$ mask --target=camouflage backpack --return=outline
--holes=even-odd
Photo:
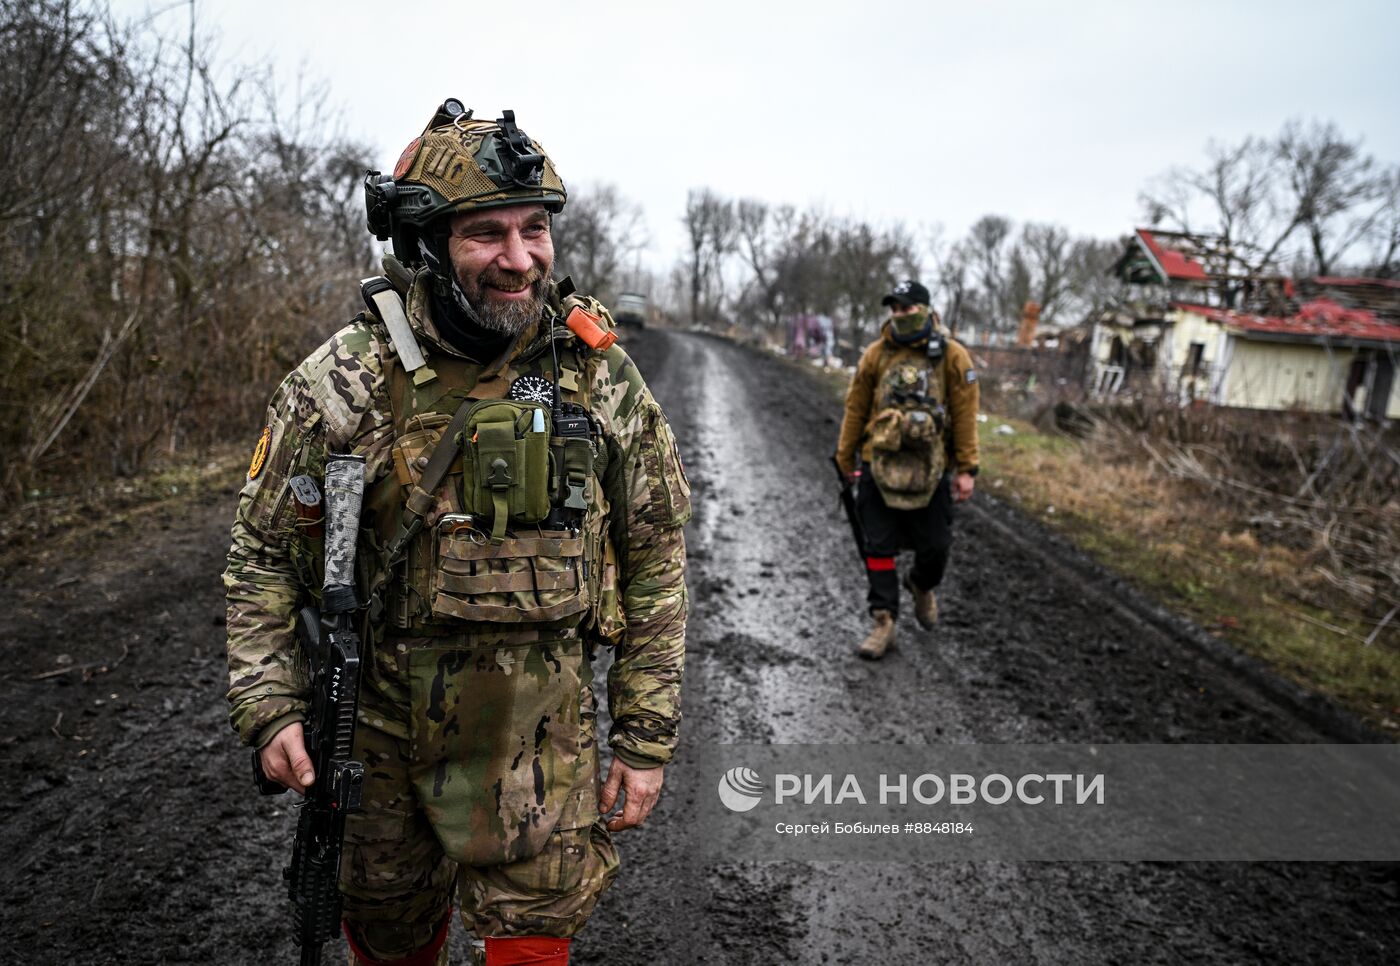
[[[944,366],[942,357],[921,356],[916,360],[908,354],[903,354],[885,368],[876,392],[876,418],[872,421],[869,437],[873,454],[872,475],[887,505],[896,509],[919,509],[929,504],[947,466],[944,432],[947,421]]]

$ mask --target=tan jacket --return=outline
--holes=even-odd
[[[864,351],[847,392],[844,417],[837,447],[837,459],[843,471],[849,473],[855,469],[857,448],[862,460],[869,462],[874,458],[867,438],[875,414],[872,410],[875,391],[887,369],[897,362],[921,359],[926,351],[926,339],[906,346],[893,341],[890,323],[886,322],[881,331],[881,337]],[[980,389],[970,355],[960,343],[949,338],[943,360],[949,419],[945,439],[952,467],[957,472],[977,473],[979,453],[977,420]]]

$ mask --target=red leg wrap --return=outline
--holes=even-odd
[[[548,937],[489,937],[485,939],[486,966],[567,966],[570,940]]]
[[[868,570],[874,572],[888,572],[896,570],[896,558],[892,557],[881,557],[867,556],[865,562]]]

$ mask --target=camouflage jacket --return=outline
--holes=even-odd
[[[377,320],[360,317],[338,332],[287,376],[273,397],[236,514],[224,582],[227,594],[231,721],[243,742],[260,746],[290,722],[304,718],[307,686],[297,662],[292,620],[296,607],[309,596],[293,559],[296,512],[287,481],[303,472],[320,480],[327,451],[364,455],[368,485],[393,472],[394,423],[388,393],[389,367],[398,365],[385,330]],[[690,516],[689,488],[669,425],[632,361],[618,345],[603,353],[583,351],[591,411],[621,462],[621,498],[614,502],[609,526],[617,549],[617,595],[626,626],[609,677],[609,703],[614,725],[608,741],[627,763],[644,767],[668,762],[676,745],[686,616],[683,526]],[[463,357],[441,338],[431,320],[424,280],[420,277],[410,292],[406,311],[430,366],[434,358]],[[515,364],[549,351],[548,339],[527,331],[502,375],[508,380]],[[590,300],[591,309],[606,316],[606,310]],[[552,305],[559,307],[558,292],[551,290]]]

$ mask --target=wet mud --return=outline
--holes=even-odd
[[[679,333],[626,331],[625,339],[677,430],[696,500],[689,540],[692,603],[682,751],[648,825],[619,836],[624,870],[574,947],[576,964],[982,963],[1391,962],[1400,957],[1400,879],[1393,865],[1354,863],[754,863],[700,863],[685,855],[691,812],[713,777],[686,770],[685,745],[706,742],[1312,742],[1366,739],[1366,732],[1325,704],[1299,695],[1179,622],[982,492],[956,514],[956,541],[936,631],[925,634],[903,620],[895,649],[880,663],[858,662],[851,653],[865,630],[863,575],[838,508],[828,459],[841,412],[828,387],[797,366],[718,340]],[[234,495],[231,487],[88,528],[6,569],[0,623],[0,770],[8,779],[0,804],[2,963],[292,963],[280,873],[290,841],[293,797],[259,798],[226,720],[221,571]],[[343,951],[328,946],[325,962],[343,962]],[[454,963],[465,951],[455,930]]]

